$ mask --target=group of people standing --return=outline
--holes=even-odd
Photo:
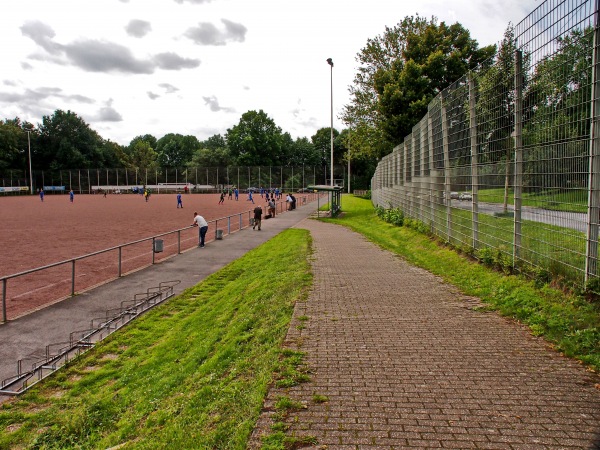
[[[266,210],[265,219],[276,217],[276,202],[282,195],[277,188],[274,190],[261,192],[261,197],[265,198],[266,202]],[[198,212],[194,212],[194,219],[192,225],[199,227],[199,247],[204,249],[205,243],[205,238],[208,228],[208,222]],[[252,229],[261,231],[263,216],[263,209],[261,205],[257,205],[253,210]],[[288,211],[296,209],[296,197],[291,193],[286,196],[287,209]],[[223,204],[225,199],[226,190],[220,193],[219,204]],[[177,199],[179,208],[182,195],[178,194]],[[249,199],[254,203],[252,195],[252,191],[249,191]],[[232,191],[235,192],[236,200],[238,196],[237,188]]]

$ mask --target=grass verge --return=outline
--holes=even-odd
[[[308,231],[291,228],[209,277],[203,282],[153,310],[97,346],[70,366],[37,385],[21,397],[3,404],[0,410],[0,448],[68,449],[72,448],[101,449],[116,447],[120,449],[244,449],[258,417],[267,390],[280,361],[281,345],[288,329],[295,302],[306,298],[312,277],[308,260],[311,243]]]
[[[533,334],[544,337],[557,349],[567,355],[583,361],[596,371],[600,371],[600,307],[574,295],[568,295],[561,291],[547,286],[538,289],[533,282],[518,276],[507,276],[486,267],[438,243],[427,236],[407,227],[398,227],[385,222],[376,216],[371,201],[344,194],[342,201],[343,217],[323,220],[349,227],[383,248],[403,257],[407,262],[436,274],[457,287],[465,294],[481,298],[490,308],[529,326]]]

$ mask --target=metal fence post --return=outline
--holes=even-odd
[[[227,232],[228,235],[231,234],[231,216],[228,216],[227,219],[228,219]]]
[[[452,234],[452,222],[451,199],[450,193],[451,189],[450,164],[449,159],[449,144],[446,114],[446,108],[443,95],[440,94],[441,104],[441,122],[443,146],[444,176],[445,195],[447,222],[446,224],[447,228],[446,232],[447,236],[447,241],[450,242]]]
[[[595,2],[593,51],[592,55],[591,108],[590,114],[591,118],[590,131],[588,196],[586,246],[585,279],[586,284],[590,276],[597,276],[598,245],[600,206],[600,94],[600,75],[599,71],[600,51],[600,40],[599,31],[600,23],[599,0]]]
[[[430,213],[430,229],[433,234],[435,227],[435,217],[436,195],[434,195],[435,189],[435,182],[434,177],[435,175],[433,143],[433,120],[431,114],[432,113],[428,113],[428,118],[427,122],[428,130],[428,141],[429,163],[429,191]]]
[[[181,230],[179,230],[177,231],[178,247],[178,254],[181,254]]]
[[[153,237],[152,240],[152,264],[155,264],[155,250],[154,252],[155,246],[155,237]]]
[[[2,323],[6,323],[7,319],[6,304],[6,290],[7,280],[5,277],[2,281]]]
[[[479,236],[478,229],[478,191],[479,187],[478,166],[477,126],[476,107],[476,95],[475,82],[473,73],[469,73],[468,79],[469,95],[470,136],[471,158],[471,175],[472,197],[472,247],[477,250],[478,246]]]
[[[514,224],[513,247],[513,267],[520,256],[521,240],[522,233],[521,228],[522,196],[523,172],[523,143],[522,136],[523,124],[522,117],[523,101],[522,97],[523,85],[522,56],[522,51],[516,49],[515,56],[515,112],[514,137],[515,159],[514,190]]]
[[[118,251],[118,277],[121,277],[122,275],[122,248],[123,247],[119,246]]]
[[[72,261],[72,284],[71,295],[74,296],[75,294],[75,267],[76,261],[74,258]]]

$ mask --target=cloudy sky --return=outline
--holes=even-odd
[[[159,138],[170,132],[197,136],[201,141],[238,123],[243,112],[262,109],[285,131],[295,137],[310,137],[320,128],[330,125],[330,68],[325,59],[333,58],[333,87],[334,127],[341,131],[343,124],[337,117],[349,98],[348,91],[356,72],[355,56],[370,38],[376,37],[408,15],[435,16],[448,23],[461,22],[482,45],[497,43],[509,22],[517,23],[539,5],[542,0],[370,0],[365,2],[341,0],[23,0],[3,3],[0,15],[0,61],[0,119],[19,117],[35,124],[58,109],[71,110],[81,117],[103,137],[125,145],[135,136],[149,133]]]

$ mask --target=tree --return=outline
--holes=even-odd
[[[150,134],[144,134],[146,135],[142,135],[134,137],[131,141],[129,145],[130,149],[131,148],[139,141],[143,141],[149,144],[149,145],[152,149],[156,149],[157,147],[157,138]]]
[[[33,125],[27,122],[22,123],[20,119],[17,117],[11,120],[7,119],[0,122],[0,170],[7,169],[15,169],[28,170],[28,140],[27,131],[31,132],[30,138],[33,144],[37,135],[33,127]]]
[[[86,168],[106,168],[106,156],[103,151],[104,142],[97,132],[91,129],[87,123],[71,111],[56,110],[52,116],[43,116],[42,123],[38,128],[40,136],[36,156],[33,160],[36,167],[43,169],[48,168],[56,170],[61,169]]]
[[[318,130],[311,138],[311,140],[316,151],[320,156],[320,164],[329,166],[331,158],[331,127],[326,127]],[[339,139],[340,134],[334,127],[333,131],[334,143],[334,165],[338,165],[343,163],[344,154],[346,150],[344,142]]]
[[[381,125],[384,133],[391,142],[399,143],[411,132],[412,128],[426,113],[430,101],[445,88],[471,70],[490,62],[496,50],[495,46],[488,46],[480,49],[476,40],[472,39],[468,30],[458,23],[448,26],[443,21],[438,25],[432,21],[423,28],[411,31],[407,35],[402,57],[393,61],[389,69],[379,68],[374,76],[374,83],[378,98],[377,107],[382,118]]]
[[[422,32],[428,24],[433,23],[437,20],[433,17],[428,20],[417,15],[416,17],[410,16],[406,17],[394,27],[386,27],[384,33],[372,39],[367,39],[367,45],[356,55],[356,60],[359,64],[358,71],[350,88],[351,99],[349,104],[344,106],[342,117],[343,121],[355,132],[355,154],[364,153],[378,158],[392,151],[394,145],[383,132],[382,123],[383,118],[378,107],[378,94],[375,88],[375,74],[382,70],[390,70],[394,61],[402,58],[409,34]]]
[[[299,138],[292,142],[291,150],[288,155],[287,162],[288,165],[297,167],[304,166],[318,166],[322,164],[321,157],[321,152],[317,151],[314,145],[305,137]]]
[[[190,162],[188,163],[188,167],[192,168],[197,167],[225,167],[233,165],[230,153],[227,148],[222,147],[213,149],[207,148],[202,148],[195,151]]]
[[[200,148],[200,144],[197,138],[191,135],[185,136],[178,134],[169,133],[158,140],[157,143],[156,150],[158,154],[158,162],[163,167],[169,167],[173,168],[186,166],[192,158],[195,151]]]
[[[199,146],[203,149],[215,150],[218,149],[223,149],[227,148],[227,143],[225,138],[221,134],[217,134],[210,137],[206,140],[201,142]]]
[[[251,166],[268,166],[277,165],[282,151],[282,131],[268,115],[262,110],[257,112],[252,110],[243,114],[238,124],[227,130],[226,137],[227,144],[231,152],[232,157],[236,159],[238,165]]]
[[[151,147],[149,142],[145,140],[139,140],[129,147],[129,163],[131,168],[140,170],[140,171],[148,169],[156,169],[158,166],[158,153]]]

